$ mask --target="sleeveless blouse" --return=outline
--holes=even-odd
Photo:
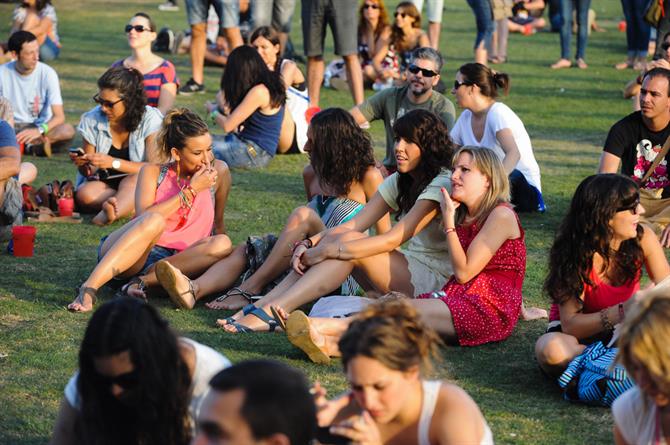
[[[252,142],[272,156],[276,155],[283,118],[286,106],[282,105],[279,111],[271,115],[262,114],[259,109],[252,113],[243,124],[243,128],[239,133],[239,137],[245,141]]]
[[[198,241],[211,235],[214,221],[215,209],[213,196],[214,190],[200,191],[195,197],[191,209],[181,208],[165,218],[166,224],[165,229],[156,245],[181,251]],[[181,188],[178,183],[174,163],[162,164],[154,204],[158,204],[167,200],[178,194]]]

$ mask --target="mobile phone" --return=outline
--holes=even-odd
[[[318,427],[317,432],[316,438],[319,443],[325,445],[345,445],[351,443],[351,439],[347,437],[334,434],[330,433],[330,425],[325,427]]]
[[[79,147],[71,147],[70,149],[69,147],[69,152],[78,156],[82,156],[86,154],[85,153],[83,149]]]

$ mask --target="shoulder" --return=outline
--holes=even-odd
[[[111,68],[115,68],[118,67],[123,66],[126,59],[127,58],[121,58],[123,59],[116,60],[116,61],[112,63]]]
[[[54,68],[42,62],[38,62],[36,68],[35,72],[42,76],[58,79],[58,77],[57,73]]]
[[[652,250],[662,249],[660,242],[658,238],[652,229],[646,224],[642,224],[643,233],[642,237],[640,241],[640,245],[646,257]]]
[[[478,441],[484,437],[486,428],[486,423],[475,401],[461,388],[453,384],[442,382],[431,427],[438,437],[442,437],[446,434],[453,438],[454,430],[458,430],[458,439],[462,440],[471,438],[478,435]],[[477,433],[481,431],[479,435]]]
[[[140,172],[140,176],[151,183],[155,185],[159,176],[161,169],[164,164],[158,164],[146,163],[141,167]]]
[[[610,131],[625,131],[635,127],[640,128],[645,128],[640,111],[636,111],[624,117],[618,121],[611,127]]]
[[[229,166],[223,161],[218,159],[214,159],[213,165],[216,170],[218,174],[225,174],[229,173]]]
[[[517,217],[515,211],[510,206],[501,204],[494,208],[487,217],[484,224],[492,225],[498,229],[495,230],[500,230],[503,228],[508,229],[510,237],[513,237],[514,233],[518,235],[517,231],[518,225]]]
[[[363,178],[363,183],[379,183],[384,180],[383,176],[380,171],[376,166],[372,165],[365,171]]]
[[[85,112],[81,116],[80,121],[80,125],[93,125],[102,122],[106,122],[107,120],[105,116],[101,111],[100,106],[97,106]]]
[[[621,433],[625,436],[626,440],[633,439],[631,443],[640,438],[642,424],[645,419],[652,418],[653,403],[640,391],[639,387],[634,386],[618,397],[614,402],[612,406],[612,412],[616,426],[618,427]]]
[[[392,29],[390,25],[386,25],[382,30],[380,33],[379,38],[382,38],[387,39],[391,36],[392,32]]]
[[[145,107],[145,111],[143,115],[142,120],[144,126],[149,127],[149,131],[153,132],[157,130],[156,127],[161,125],[163,120],[163,116],[159,109],[157,108],[146,105]]]

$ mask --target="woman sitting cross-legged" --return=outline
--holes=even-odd
[[[438,357],[440,340],[436,332],[427,325],[425,317],[406,301],[396,300],[373,303],[355,317],[339,340],[342,362],[350,390],[330,401],[326,400],[324,390],[315,385],[319,427],[328,427],[331,433],[348,438],[352,443],[421,445],[436,444],[454,445],[459,444],[493,444],[492,433],[475,401],[461,388],[445,381],[427,379],[426,373],[432,371],[434,359]]]
[[[239,46],[231,52],[226,69],[221,79],[221,87],[215,103],[206,102],[206,107],[213,121],[227,133],[223,136],[215,135],[213,148],[215,157],[226,162],[230,168],[255,168],[267,166],[277,152],[285,110],[286,88],[279,73],[271,71],[255,49],[248,46]]]
[[[160,444],[183,445],[189,444],[194,432],[194,423],[209,387],[209,380],[220,371],[230,365],[229,361],[217,351],[187,338],[177,337],[155,308],[136,299],[122,298],[105,303],[92,315],[85,332],[79,352],[79,369],[67,383],[49,445],[89,444]]]
[[[291,310],[333,291],[354,271],[357,282],[367,289],[373,288],[383,293],[395,290],[413,295],[441,288],[451,273],[446,241],[439,225],[440,188],[450,186],[450,174],[448,170],[453,152],[446,125],[434,114],[425,110],[413,110],[396,120],[394,127],[396,142],[395,150],[398,172],[385,179],[374,196],[354,218],[339,226],[306,238],[295,247],[292,259],[294,271],[269,293],[254,304],[266,314],[270,315],[270,305],[276,305]],[[244,310],[218,323],[230,332],[274,329],[276,323],[274,319],[264,322],[251,314],[245,316]],[[397,210],[397,222],[389,232],[370,237],[364,233],[389,212]],[[404,250],[397,249],[407,242],[407,246]]]
[[[190,275],[202,273],[212,264],[229,254],[232,246],[229,238],[225,235],[224,210],[231,182],[230,173],[224,162],[212,161],[211,146],[212,142],[207,125],[198,115],[187,109],[174,109],[167,114],[158,138],[159,146],[164,158],[173,160],[164,164],[149,164],[143,167],[139,175],[136,201],[137,217],[101,240],[98,252],[98,264],[80,287],[77,296],[67,309],[79,312],[91,310],[95,300],[97,289],[114,278],[133,279],[121,288],[122,292],[133,296],[144,297],[144,287],[157,284],[153,263],[170,256],[172,262]]]
[[[78,168],[77,188],[75,197],[78,206],[99,212],[92,220],[94,224],[103,225],[132,214],[134,210],[134,200],[138,174],[144,163],[157,161],[155,138],[161,125],[162,117],[160,111],[147,105],[144,91],[142,74],[134,69],[119,67],[108,69],[97,81],[99,92],[92,98],[99,105],[83,115],[77,129],[81,135],[83,152],[76,153],[70,152],[70,158]]]
[[[547,333],[540,337],[535,346],[535,353],[539,364],[544,371],[553,376],[560,376],[571,360],[585,350],[585,345],[597,340],[609,341],[614,325],[624,320],[629,307],[635,300],[634,295],[639,287],[643,264],[652,282],[657,283],[670,275],[670,268],[658,239],[650,228],[638,224],[645,209],[640,205],[638,185],[630,178],[616,174],[601,174],[591,176],[582,181],[575,192],[569,209],[559,229],[550,252],[548,275],[543,286],[553,303]]]
[[[455,272],[440,291],[425,293],[409,301],[424,319],[425,323],[445,337],[450,342],[465,346],[473,346],[506,339],[512,332],[520,315],[526,254],[524,235],[517,216],[509,204],[509,184],[501,162],[493,151],[485,148],[462,147],[454,157],[451,198],[443,188],[442,215],[449,255]],[[297,310],[288,319],[288,334],[291,341],[306,352],[312,360],[319,362],[327,361],[328,357],[340,355],[336,344],[352,319],[307,318]]]
[[[316,196],[305,206],[297,207],[289,217],[286,226],[275,243],[264,237],[257,242],[265,244],[255,250],[266,251],[272,249],[259,267],[239,285],[207,305],[211,309],[237,310],[252,302],[252,297],[261,293],[266,285],[290,268],[291,246],[297,242],[348,221],[356,215],[376,192],[383,179],[375,163],[370,135],[359,127],[347,111],[331,107],[315,115],[310,124],[305,148],[324,194]],[[249,265],[244,243],[237,247],[232,254],[214,264],[198,278],[191,281],[167,260],[157,265],[158,275],[161,283],[174,300],[179,300],[181,308],[192,308],[197,300],[207,295],[230,288]],[[387,214],[377,222],[377,233],[384,233],[390,229],[390,220]]]

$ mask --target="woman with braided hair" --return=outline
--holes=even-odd
[[[98,289],[113,278],[132,279],[120,289],[122,293],[137,297],[145,297],[144,288],[158,284],[153,264],[167,257],[188,276],[201,274],[211,265],[231,252],[232,246],[230,239],[225,235],[224,210],[231,184],[230,172],[224,162],[212,159],[212,140],[206,123],[195,112],[182,108],[168,112],[158,137],[158,146],[165,163],[144,165],[139,173],[135,206],[137,216],[122,227],[102,238],[98,250],[98,264],[80,287],[75,299],[67,308],[75,312],[91,311]]]

